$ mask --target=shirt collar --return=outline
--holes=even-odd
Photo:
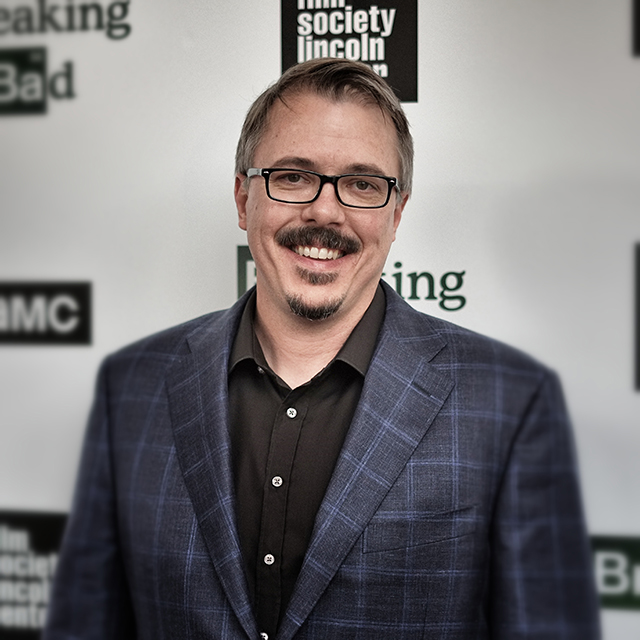
[[[328,366],[339,360],[351,366],[363,376],[365,376],[371,360],[376,345],[378,334],[384,318],[386,307],[386,298],[382,287],[378,285],[373,299],[363,316],[351,333],[334,359]],[[258,366],[269,369],[253,327],[255,314],[256,300],[255,290],[251,295],[244,309],[233,345],[229,362],[229,373],[233,370],[239,362],[249,359],[253,360]]]

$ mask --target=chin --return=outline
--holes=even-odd
[[[314,321],[324,320],[334,315],[340,308],[344,300],[344,297],[327,300],[320,303],[313,303],[305,301],[300,295],[286,296],[287,302],[292,313],[307,320]]]

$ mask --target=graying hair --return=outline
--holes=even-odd
[[[285,97],[305,92],[310,92],[336,102],[352,99],[378,106],[385,117],[390,118],[397,132],[400,173],[397,177],[399,190],[407,195],[411,192],[413,167],[413,142],[406,116],[399,100],[388,84],[366,64],[360,62],[334,58],[321,58],[302,63],[290,68],[255,100],[248,112],[240,136],[236,153],[236,173],[244,176],[252,165],[255,152],[267,127],[270,112],[277,100],[285,102]]]

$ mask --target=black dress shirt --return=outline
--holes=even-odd
[[[250,593],[252,597],[259,629],[273,638],[291,595],[310,540],[316,515],[328,485],[345,437],[357,406],[385,312],[385,295],[379,285],[372,303],[333,361],[311,380],[293,390],[271,370],[267,363],[254,331],[255,293],[246,305],[232,349],[229,365],[229,397],[233,469],[237,501],[237,522]]]

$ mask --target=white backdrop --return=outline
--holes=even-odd
[[[640,60],[632,57],[630,0],[420,0],[418,102],[406,105],[417,148],[415,188],[389,259],[386,274],[403,271],[407,296],[406,273],[464,271],[464,309],[446,312],[434,301],[410,301],[419,309],[498,338],[528,351],[560,372],[575,427],[589,527],[592,534],[640,537],[640,512],[637,499],[640,396],[633,388],[633,245],[640,240]],[[280,5],[278,0],[246,0],[236,3],[208,0],[131,0],[128,18],[132,34],[117,41],[101,32],[0,34],[0,49],[46,46],[50,74],[73,62],[75,99],[49,100],[47,115],[0,116],[0,281],[92,281],[94,344],[70,347],[0,346],[0,509],[68,511],[82,436],[98,363],[109,352],[148,333],[233,303],[236,297],[236,247],[247,243],[236,222],[233,198],[233,157],[237,135],[249,104],[280,72]],[[640,613],[604,611],[606,640],[638,640]],[[28,2],[0,0],[0,7],[12,9]]]

